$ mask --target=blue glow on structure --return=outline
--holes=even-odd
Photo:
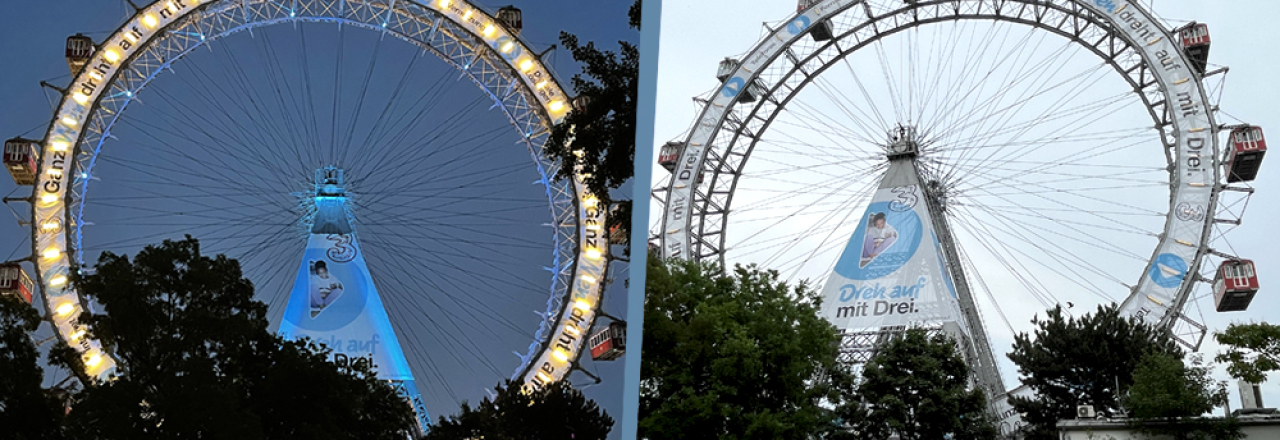
[[[332,350],[332,361],[341,366],[364,365],[376,370],[378,379],[389,381],[399,394],[409,400],[422,430],[428,429],[430,419],[414,381],[414,377],[368,268],[351,225],[341,170],[333,167],[317,170],[314,191],[309,199],[315,203],[307,244],[277,332],[284,338],[310,338]]]
[[[304,15],[299,17],[291,7],[288,18],[270,18],[251,21],[208,35],[202,32],[193,34],[199,36],[198,43],[179,43],[177,50],[169,49],[161,63],[126,96],[115,111],[102,124],[106,133],[116,123],[136,94],[141,92],[160,72],[171,68],[172,63],[210,41],[257,27],[262,27],[284,23],[311,22],[345,24],[376,30],[376,24],[346,18],[317,15]],[[527,363],[532,355],[538,352],[547,341],[553,320],[545,317],[553,315],[565,299],[555,295],[563,289],[565,296],[571,286],[564,286],[560,274],[566,270],[572,271],[577,265],[571,255],[563,262],[561,246],[573,245],[572,240],[562,239],[560,232],[562,227],[557,224],[552,235],[553,249],[552,254],[555,271],[547,304],[547,310],[527,354],[521,358]],[[422,47],[438,56],[445,63],[457,69],[497,104],[502,104],[499,108],[518,132],[523,132],[522,128],[527,121],[523,119],[518,120],[512,112],[515,105],[508,106],[473,73],[469,70],[475,60],[474,56],[462,64],[447,56],[435,44],[396,33],[396,37]],[[534,132],[530,131],[524,137],[539,173],[548,198],[553,221],[560,221],[555,215],[557,207],[564,205],[565,200],[558,200],[568,194],[571,203],[574,192],[571,188],[560,188],[553,192],[548,177],[548,168],[555,170],[555,163],[545,161],[539,154],[541,145],[532,140]],[[88,224],[83,220],[84,203],[77,203],[72,215],[75,220],[74,235],[75,243],[83,243],[82,226]],[[92,148],[85,148],[91,153],[84,170],[91,173],[107,137],[105,133],[102,138],[92,142]],[[80,202],[87,197],[89,179],[85,178],[78,182]],[[76,246],[74,257],[80,266],[84,266],[82,246]],[[531,110],[536,120],[547,121],[545,115],[538,116],[537,110]],[[427,420],[425,410],[419,414],[420,421]],[[536,101],[527,103],[532,108],[538,108]],[[524,100],[518,93],[511,99]],[[439,17],[437,24],[445,18]],[[433,36],[437,28],[432,28]],[[348,209],[352,200],[348,199]],[[513,378],[518,378],[519,370]],[[180,46],[190,44],[189,48]]]
[[[560,281],[559,273],[563,270],[564,264],[558,251],[559,245],[558,224],[553,224],[552,240],[553,244],[553,264],[549,269],[553,274],[546,312],[542,314],[538,330],[534,333],[534,339],[530,344],[526,353],[520,356],[522,366],[528,364],[536,353],[541,349],[544,342],[549,336],[556,312],[559,308],[558,303],[563,299],[555,295]],[[542,185],[549,202],[549,206],[554,206],[556,200],[548,173],[538,154],[534,149],[530,139],[526,137],[522,140],[527,146],[539,172],[539,180],[535,182]],[[517,382],[524,371],[518,369],[510,378]],[[499,97],[486,90],[496,102]],[[554,208],[550,208],[553,220],[556,221]],[[569,285],[566,289],[573,287]]]

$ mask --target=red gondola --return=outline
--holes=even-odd
[[[593,360],[602,361],[614,360],[620,357],[625,353],[626,333],[626,327],[624,322],[614,321],[593,335],[589,340]]]
[[[809,34],[816,41],[823,41],[830,40],[833,36],[831,26],[829,22],[825,20],[822,20],[817,23],[810,26]],[[797,12],[802,12],[814,4],[815,4],[820,0],[799,0],[798,3]]]
[[[519,36],[522,27],[522,13],[520,9],[515,7],[512,4],[499,9],[496,17],[507,29],[511,34]]]
[[[672,141],[663,145],[659,151],[658,158],[658,163],[670,172],[674,173],[683,151],[683,142]],[[705,171],[700,171],[696,183],[701,184],[705,175]]]
[[[1229,260],[1222,263],[1219,267],[1213,285],[1215,300],[1216,310],[1220,312],[1231,311],[1245,311],[1260,287],[1258,281],[1253,261],[1247,260]]]
[[[0,264],[0,294],[10,294],[15,295],[22,299],[30,305],[32,301],[33,284],[31,279],[18,263],[8,263],[6,264]]]
[[[1206,69],[1210,45],[1210,38],[1206,24],[1198,23],[1183,29],[1180,34],[1184,50],[1193,68],[1198,74],[1203,75]]]
[[[683,149],[683,142],[671,141],[662,146],[659,152],[658,163],[669,171],[674,172],[675,168]]]
[[[626,245],[630,238],[627,235],[622,229],[620,224],[614,223],[609,229],[609,242],[613,245]]]
[[[20,138],[13,138],[4,143],[4,163],[17,185],[31,185],[35,183],[37,145],[36,141]]]
[[[81,70],[88,62],[94,51],[94,41],[89,37],[78,33],[67,38],[65,54],[69,67],[73,75],[78,75]]]
[[[621,228],[621,220],[616,217],[622,212],[620,206],[615,204],[610,208],[609,218],[613,219],[609,228],[609,241],[611,245],[627,245],[629,240],[628,234]]]
[[[1266,150],[1265,140],[1261,128],[1256,126],[1246,126],[1233,129],[1229,135],[1231,147],[1227,154],[1226,165],[1228,171],[1227,182],[1231,183],[1243,181],[1250,181],[1255,178],[1259,170],[1261,162]]]

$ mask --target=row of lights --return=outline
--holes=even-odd
[[[148,13],[141,18],[140,22],[150,30],[160,24],[155,14]],[[61,304],[55,311],[61,317],[67,317],[76,310],[76,306],[69,302]],[[522,73],[527,73],[535,66],[531,57],[526,56],[516,64]],[[121,54],[113,48],[103,52],[103,58],[112,64],[121,60]],[[57,220],[51,220],[41,224],[42,231],[49,233],[57,232],[61,226]],[[50,247],[41,255],[48,260],[56,260],[62,256],[61,250],[56,247]],[[83,106],[89,105],[90,96],[76,91],[72,96],[73,100]],[[66,284],[67,276],[59,274],[50,279],[49,284],[55,288]],[[564,100],[556,100],[548,103],[548,108],[555,113],[565,109]],[[482,30],[484,37],[493,37],[498,27],[490,21]],[[86,365],[91,368],[101,363],[101,355],[94,353],[85,360]],[[598,261],[602,256],[601,250],[594,248],[588,248],[585,253],[588,258]],[[60,120],[65,125],[74,129],[80,122],[70,114]],[[42,196],[41,201],[48,205],[55,204],[59,200],[56,194],[49,193]],[[55,152],[65,152],[69,146],[66,142],[56,141],[50,144]],[[499,49],[502,53],[509,53],[517,47],[513,39],[504,43]],[[552,356],[564,363],[568,360],[568,355],[564,350],[557,349]],[[590,311],[590,304],[583,300],[576,300],[574,307],[584,311]],[[582,332],[572,324],[566,324],[566,331],[579,336]],[[89,76],[97,82],[103,79],[101,73],[90,71]],[[595,206],[599,201],[593,197],[589,197],[583,201],[588,206]],[[62,170],[49,169],[48,174],[60,179]],[[534,86],[538,89],[543,89],[549,84],[549,80],[542,80]],[[124,37],[132,43],[137,43],[137,37],[127,32]],[[588,283],[594,283],[597,279],[585,274],[581,280]],[[166,5],[172,12],[176,12],[178,7],[170,0]],[[439,0],[440,7],[445,8],[449,6],[451,0]],[[468,9],[463,15],[464,20],[470,18],[474,10]],[[78,339],[83,333],[83,329],[71,335],[72,340]],[[200,0],[192,0],[193,4],[198,4]]]
[[[63,255],[62,250],[55,244],[42,252],[41,256],[51,264],[57,262]],[[48,234],[57,233],[61,228],[61,223],[54,218],[41,223],[41,232]],[[66,302],[56,307],[55,312],[59,317],[66,318],[77,309],[72,302]],[[69,150],[70,146],[68,141],[56,140],[49,143],[50,150],[56,153],[63,153]],[[116,63],[121,59],[121,53],[112,47],[102,52],[102,58],[109,62]],[[141,23],[149,29],[155,28],[159,23],[155,14],[147,13],[140,19]],[[88,106],[90,102],[90,96],[76,90],[71,96],[73,101],[82,106]],[[52,192],[47,192],[40,197],[40,202],[47,206],[53,205],[59,202],[59,196]],[[80,121],[73,115],[68,114],[59,119],[62,124],[70,128],[75,128],[80,125]],[[49,279],[48,283],[52,287],[61,287],[67,283],[67,276],[63,274],[57,274]],[[50,168],[46,172],[51,178],[60,179],[63,174],[63,170]],[[86,365],[92,366],[100,363],[100,356],[96,354],[86,360]],[[105,78],[97,71],[90,70],[88,76],[95,81],[101,81]],[[131,33],[126,32],[123,37],[133,43],[137,43],[137,38]],[[168,1],[165,6],[173,12],[177,12],[177,8],[173,1]],[[73,341],[84,333],[79,331],[70,335]],[[191,0],[198,4],[199,0]]]
[[[61,319],[70,319],[73,313],[77,312],[79,308],[73,301],[63,301],[54,311],[55,315]],[[103,357],[101,353],[96,350],[92,349],[82,355],[82,359],[86,367],[91,370],[102,363]],[[69,341],[76,342],[86,334],[86,330],[81,326],[77,325],[73,331],[68,336]],[[58,285],[65,284],[66,280],[65,276],[60,275],[53,278],[50,282],[51,285]]]
[[[515,63],[521,73],[527,73],[532,70],[535,65],[532,56],[525,55]],[[498,28],[494,21],[492,20],[481,29],[481,34],[487,38],[492,38],[495,34]],[[559,112],[565,109],[565,104],[563,100],[558,99],[548,103],[548,108],[553,112]],[[515,39],[511,39],[502,44],[498,49],[505,54],[511,53],[516,47]],[[452,0],[438,0],[437,5],[442,9],[448,8],[452,4]],[[474,14],[474,9],[467,8],[462,15],[462,20],[468,20]],[[549,85],[549,80],[544,79],[535,84],[535,88],[540,90]]]
[[[62,319],[69,319],[80,308],[72,301],[65,301],[57,306],[54,310],[55,315]],[[86,367],[91,370],[102,364],[103,356],[97,349],[84,353],[82,359]],[[42,251],[41,256],[51,264],[63,257],[62,251],[56,244]],[[55,219],[50,219],[40,224],[41,233],[52,234],[61,230],[63,224]],[[111,63],[119,62],[122,55],[116,48],[109,48],[102,52],[102,58]],[[159,25],[159,20],[154,13],[147,13],[139,20],[146,28],[153,29]],[[71,145],[67,141],[55,140],[48,145],[53,152],[62,153],[68,151]],[[69,278],[64,274],[56,274],[48,280],[49,286],[57,288],[67,284]],[[62,124],[73,129],[80,125],[79,119],[70,113],[59,119]],[[89,106],[90,96],[78,91],[71,95],[72,100],[82,106]],[[58,194],[50,192],[41,196],[40,201],[47,206],[56,204],[59,200]],[[72,341],[78,340],[86,334],[84,328],[77,328],[67,337]],[[57,179],[62,178],[63,170],[57,169],[50,169],[45,172],[51,177]],[[100,72],[90,70],[88,76],[95,81],[101,81],[105,78]],[[165,6],[171,12],[177,13],[178,7],[173,1],[166,1]],[[138,43],[138,38],[131,33],[126,32],[123,37],[131,43]],[[199,4],[201,0],[187,0],[194,4]]]
[[[552,351],[552,357],[562,363],[569,361],[569,354],[565,349],[557,348]],[[576,299],[573,304],[573,307],[584,312],[590,312],[592,305],[587,299]],[[577,337],[582,336],[582,331],[574,323],[566,323],[563,331]],[[600,259],[603,256],[599,248],[587,248],[585,252],[587,258],[594,260]],[[583,198],[582,202],[585,207],[593,208],[599,205],[599,199],[594,196],[588,196]],[[599,280],[590,274],[582,274],[580,277],[581,281],[588,284],[594,284]],[[551,377],[544,372],[539,371],[536,375],[541,381],[550,381]],[[599,230],[601,226],[593,225],[586,228],[593,230]]]
[[[148,29],[154,29],[160,22],[154,13],[147,13],[141,18],[140,22]],[[112,48],[106,50],[103,54],[103,58],[112,63],[118,62],[122,55],[116,50]],[[72,97],[76,102],[82,105],[87,105],[89,100],[88,96],[77,91]],[[125,32],[123,37],[131,43],[137,43],[138,39],[133,33]],[[96,71],[90,71],[89,75],[92,80],[101,81],[104,77]],[[167,1],[166,8],[171,12],[176,13],[178,8],[176,4],[172,1]],[[189,0],[194,4],[199,4],[199,0]],[[69,126],[74,126],[74,123],[68,123]]]

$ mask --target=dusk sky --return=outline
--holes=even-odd
[[[360,28],[315,23],[272,26],[234,34],[187,55],[145,89],[116,126],[95,167],[86,209],[85,260],[92,263],[103,249],[132,255],[140,246],[189,233],[202,241],[204,251],[240,258],[262,301],[270,303],[273,326],[279,319],[283,296],[301,262],[305,241],[297,233],[296,193],[306,192],[313,169],[332,163],[347,169],[362,248],[433,418],[456,410],[460,400],[479,401],[492,386],[514,373],[537,328],[538,315],[546,309],[552,259],[547,197],[529,153],[485,93],[441,60],[403,41]],[[16,62],[0,74],[0,102],[5,103],[0,131],[9,137],[41,138],[52,115],[51,92],[38,86],[41,80],[64,87],[70,77],[63,51],[66,37],[80,32],[101,42],[133,12],[125,0],[56,2],[12,1],[1,7],[0,54]],[[630,1],[575,1],[523,3],[523,38],[536,52],[558,43],[560,30],[615,51],[619,40],[638,42],[639,32],[626,26]],[[589,352],[582,357],[584,369],[604,379],[599,385],[583,373],[573,373],[571,380],[620,421],[624,358],[611,362],[591,362]],[[30,250],[30,230],[15,221],[0,229],[0,257],[23,258]],[[563,47],[543,57],[567,90],[579,67]],[[626,316],[625,270],[615,270],[618,281],[605,296],[602,312],[622,318]],[[0,184],[6,196],[26,196],[31,189],[10,183]],[[270,151],[282,160],[265,163],[253,158]],[[491,14],[509,3],[479,2]],[[28,206],[12,205],[26,219]],[[64,375],[55,372],[45,380],[59,381]]]

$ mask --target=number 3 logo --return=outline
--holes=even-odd
[[[895,187],[891,191],[897,195],[897,199],[889,202],[889,209],[896,212],[902,212],[912,210],[919,202],[919,198],[916,185],[907,185],[909,186]]]
[[[329,234],[326,238],[335,243],[327,250],[326,255],[331,261],[343,263],[352,261],[355,257],[357,252],[355,247],[352,243],[352,236],[344,234]]]

